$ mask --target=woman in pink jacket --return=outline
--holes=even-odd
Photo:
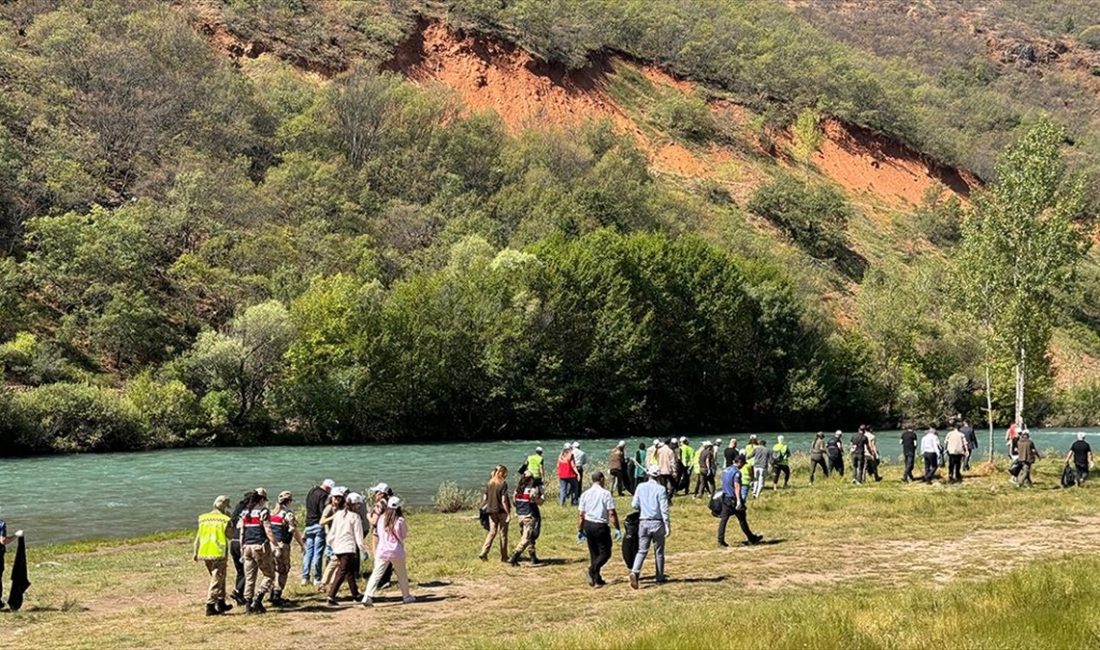
[[[372,606],[372,600],[388,565],[392,565],[403,597],[403,602],[407,604],[416,601],[410,593],[406,565],[405,541],[408,535],[408,527],[402,511],[402,503],[399,497],[395,496],[388,500],[386,513],[377,520],[376,528],[378,541],[374,559],[374,567],[367,586],[366,592],[362,600],[364,606]]]

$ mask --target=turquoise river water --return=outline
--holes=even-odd
[[[503,463],[514,471],[535,446],[541,444],[551,465],[562,445],[562,440],[518,440],[497,442],[296,447],[212,448],[0,459],[0,518],[6,519],[9,530],[24,529],[29,540],[37,544],[73,540],[132,536],[193,526],[195,515],[209,509],[215,495],[226,494],[236,501],[245,490],[263,485],[272,495],[289,488],[303,505],[306,491],[326,477],[360,491],[379,481],[386,481],[412,506],[430,506],[441,482],[453,482],[466,489],[481,486],[495,463]],[[1041,449],[1067,450],[1076,431],[1032,431]],[[605,466],[608,452],[619,439],[590,439],[581,441],[591,461]],[[901,454],[897,432],[879,432],[879,445],[886,462],[895,462]],[[785,436],[795,452],[808,450],[812,433],[789,433]],[[1003,454],[1003,431],[995,432],[996,450]],[[980,453],[987,452],[986,432],[979,431]],[[628,449],[635,450],[643,439],[628,439]],[[1091,440],[1100,434],[1100,429],[1087,429]],[[762,434],[771,444],[775,435]],[[702,438],[693,438],[691,444],[696,447]],[[748,435],[738,434],[742,446]]]

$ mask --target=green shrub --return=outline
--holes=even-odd
[[[437,511],[443,513],[451,513],[478,508],[483,497],[479,490],[463,490],[456,484],[452,482],[445,482],[440,485],[434,500],[434,506]]]
[[[1081,32],[1079,36],[1080,42],[1090,49],[1096,50],[1100,50],[1100,25],[1092,25]]]
[[[1086,426],[1097,426],[1100,422],[1100,383],[1092,383],[1086,385],[1074,387],[1063,391],[1056,397],[1052,413],[1043,423],[1049,426],[1065,426],[1069,427]]]
[[[919,231],[932,243],[942,247],[950,246],[958,243],[961,237],[962,211],[961,202],[953,196],[944,201],[938,201],[927,202],[917,210],[914,216],[914,223]]]
[[[143,447],[140,423],[131,406],[114,391],[86,384],[54,383],[17,394],[13,402],[23,424],[18,446],[26,451],[37,452],[49,451],[70,452],[128,450]]]
[[[159,382],[146,372],[133,379],[126,387],[125,397],[133,409],[144,430],[147,445],[159,447],[173,447],[195,442],[204,432],[203,419],[197,396],[179,380]]]
[[[37,385],[59,381],[71,378],[71,373],[57,348],[52,344],[40,342],[35,335],[28,332],[18,332],[13,339],[0,345],[0,370],[9,377],[29,385]]]
[[[684,95],[677,92],[670,92],[655,106],[654,115],[657,123],[666,130],[694,142],[705,142],[713,138],[717,131],[717,125],[708,105],[701,97]]]
[[[843,195],[834,188],[823,185],[814,186],[788,174],[782,174],[756,190],[747,204],[749,210],[769,220],[785,232],[794,241],[811,255],[824,258],[837,256],[846,250],[846,226],[853,210]]]

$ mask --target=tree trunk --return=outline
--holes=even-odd
[[[988,435],[989,445],[989,462],[994,463],[994,425],[992,407],[990,369],[988,365],[985,366],[985,390],[987,401]]]
[[[1015,420],[1018,426],[1023,426],[1023,419],[1025,391],[1025,349],[1021,346],[1019,350],[1016,367],[1016,391],[1015,414]]]

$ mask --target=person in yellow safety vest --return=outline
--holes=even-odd
[[[293,500],[293,494],[288,491],[283,491],[278,496],[276,509],[270,514],[271,528],[277,542],[273,547],[273,552],[275,575],[275,580],[270,602],[277,606],[285,605],[282,595],[287,583],[290,568],[291,548],[291,542],[295,540],[304,553],[304,541],[296,523],[295,515],[291,507]]]
[[[680,459],[684,469],[683,475],[680,478],[679,488],[683,490],[685,495],[689,494],[690,490],[690,482],[694,467],[695,453],[694,449],[690,446],[689,441],[686,437],[681,437],[679,441],[679,449]]]
[[[743,476],[749,477],[749,481],[751,484],[751,477],[753,477],[753,456],[755,449],[759,446],[757,437],[754,433],[750,438],[743,451],[746,461],[742,469]]]
[[[790,448],[785,442],[784,436],[780,435],[777,442],[772,448],[773,480],[773,490],[778,490],[779,477],[782,472],[784,478],[782,487],[787,488],[790,477]]]
[[[531,473],[535,486],[542,486],[544,479],[544,469],[543,448],[540,446],[535,448],[535,452],[526,458],[526,471]]]
[[[229,547],[229,539],[232,529],[228,512],[230,503],[228,496],[218,496],[214,502],[212,511],[199,516],[197,533],[194,542],[193,561],[203,561],[211,579],[206,607],[206,616],[220,615],[232,609],[232,605],[226,603],[227,554]]]

